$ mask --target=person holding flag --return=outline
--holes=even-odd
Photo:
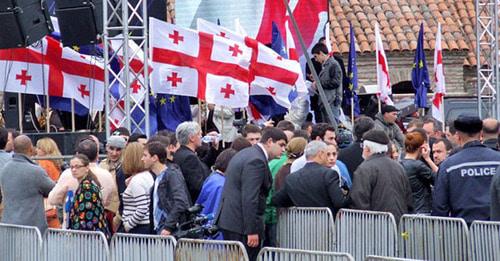
[[[326,45],[322,43],[318,43],[312,48],[312,53],[316,61],[322,64],[322,69],[319,74],[319,78],[321,82],[321,85],[324,89],[328,104],[324,104],[320,98],[319,102],[319,106],[321,117],[324,122],[331,122],[326,112],[326,106],[331,106],[332,111],[337,122],[339,121],[340,113],[340,109],[342,102],[343,91],[342,84],[342,71],[340,65],[334,58],[330,56]],[[314,90],[317,90],[318,83],[313,82],[312,86]]]
[[[412,84],[415,91],[415,98],[414,102],[417,108],[427,108],[427,91],[430,87],[430,83],[428,71],[425,57],[424,48],[424,43],[423,34],[424,32],[423,27],[423,23],[421,23],[417,42],[417,46],[412,72]]]

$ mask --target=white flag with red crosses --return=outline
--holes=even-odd
[[[23,48],[6,49],[0,50],[0,72],[0,81],[4,87],[2,91],[43,95],[48,95],[58,97],[73,98],[86,107],[94,111],[98,111],[103,110],[104,104],[104,71],[102,63],[91,56],[87,55],[83,55],[69,48],[63,48],[60,42],[48,36],[43,38],[38,46]]]
[[[245,107],[248,103],[248,69],[252,53],[250,48],[246,47],[244,43],[228,39],[222,36],[218,36],[183,28],[173,24],[169,24],[150,17],[150,34],[151,56],[153,71],[151,76],[152,86],[155,93],[190,96],[215,104],[234,108]]]

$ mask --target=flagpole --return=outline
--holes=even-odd
[[[22,94],[20,93],[18,93],[18,117],[19,127],[20,133],[23,133],[23,125],[22,123],[23,119],[22,114],[23,116],[22,105]]]
[[[441,100],[441,105],[442,111],[441,109],[442,121],[442,130],[444,134],[445,132],[445,127],[446,123],[445,114],[444,97],[445,96],[441,96],[442,102]]]
[[[50,105],[50,97],[48,93],[46,96],[46,117],[45,115],[46,119],[46,129],[47,133],[50,133],[50,116],[49,112],[50,113],[49,109]]]
[[[72,132],[75,132],[76,128],[75,119],[75,109],[74,98],[71,98],[71,118],[72,128]],[[90,114],[90,111],[89,112]]]
[[[287,0],[282,0],[287,9],[288,14],[293,25],[302,50],[305,57],[308,65],[312,73],[318,91],[320,96],[320,98],[325,105],[329,105],[326,95],[320,81],[318,74],[315,69],[313,65],[306,46],[303,39],[294,16]],[[330,122],[337,131],[338,131],[337,123],[336,119],[333,114],[331,106],[325,106],[325,108],[327,115],[330,120]]]
[[[380,97],[381,96],[377,95],[378,103],[378,111],[380,114],[382,110],[381,109],[382,105],[381,107],[381,102]]]
[[[98,131],[101,132],[102,132],[102,111],[99,111],[98,113],[99,117],[98,115],[99,119],[97,120],[99,120],[99,124]]]
[[[351,97],[351,123],[354,124],[354,117],[355,119],[354,110],[354,105],[355,107],[354,102],[354,97]]]
[[[202,122],[201,117],[202,109],[201,102],[198,98],[198,122],[201,128]]]

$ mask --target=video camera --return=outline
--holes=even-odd
[[[214,225],[209,222],[215,218],[212,214],[206,215],[200,214],[203,209],[203,206],[199,204],[196,204],[191,207],[187,209],[186,214],[188,216],[188,220],[178,225],[175,233],[173,234],[176,239],[183,238],[203,239],[205,238],[214,236],[218,232],[218,228]]]

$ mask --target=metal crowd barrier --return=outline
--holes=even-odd
[[[416,259],[399,258],[397,257],[377,256],[373,255],[370,255],[365,258],[365,261],[420,261]]]
[[[286,209],[278,209],[277,238],[277,245],[282,248],[287,248],[322,251],[328,251],[330,252],[335,250],[335,234],[333,216],[331,210],[328,208],[303,208],[293,207]]]
[[[336,251],[341,252],[346,252],[352,254],[356,260],[362,260],[368,255],[397,256],[397,228],[395,220],[392,214],[387,212],[379,212],[362,210],[342,209],[338,212],[336,221],[337,247]]]
[[[48,229],[45,235],[44,254],[46,261],[65,261],[69,260],[76,261],[107,261],[109,258],[109,251],[107,242],[104,234],[100,232],[90,231],[67,230],[57,229]]]
[[[116,233],[111,240],[110,252],[112,261],[133,261],[137,260],[146,261],[155,261],[159,260],[170,261],[174,261],[175,249],[177,243],[174,237],[170,236],[144,235]]]
[[[403,215],[400,222],[400,255],[407,258],[412,258],[430,260],[452,260],[456,261],[463,260],[470,260],[468,248],[469,235],[467,226],[464,220],[460,218],[437,217],[414,215]]]
[[[249,259],[244,246],[241,242],[233,241],[205,240],[193,239],[179,239],[176,250],[176,260],[180,261],[191,260],[209,260],[232,261],[248,261]]]
[[[0,260],[32,261],[41,260],[42,252],[42,239],[41,234],[37,227],[26,226],[7,224],[0,223]]]
[[[470,228],[470,248],[472,260],[500,260],[500,222],[484,221],[474,221]]]
[[[257,261],[278,261],[301,260],[313,260],[318,261],[322,260],[335,261],[354,261],[353,257],[350,254],[346,253],[329,252],[315,251],[302,250],[292,249],[278,248],[264,247],[259,253]]]

